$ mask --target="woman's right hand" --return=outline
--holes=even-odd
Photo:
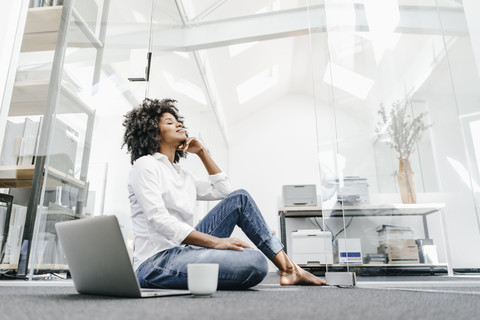
[[[237,238],[217,238],[213,247],[214,249],[223,250],[230,250],[243,251],[245,247],[246,248],[250,248],[253,249],[253,247],[247,243]]]
[[[237,238],[220,238],[194,230],[181,242],[184,244],[189,244],[209,248],[221,250],[231,250],[242,251],[247,248],[255,249],[251,245]]]

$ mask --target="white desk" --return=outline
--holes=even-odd
[[[278,212],[280,220],[281,240],[285,248],[285,252],[287,252],[286,225],[286,218],[296,218],[319,217],[325,216],[325,218],[332,217],[338,217],[383,216],[422,216],[425,238],[429,238],[429,234],[428,225],[426,217],[431,214],[435,213],[439,213],[443,236],[447,270],[449,275],[453,275],[453,270],[451,266],[450,254],[448,246],[448,240],[445,225],[445,221],[444,212],[445,204],[441,203],[423,203],[421,204],[387,204],[369,205],[347,206],[337,205],[331,208],[324,208],[316,206],[301,206],[283,207],[279,208]]]

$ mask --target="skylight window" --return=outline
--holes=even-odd
[[[352,71],[343,67],[333,63],[329,63],[326,69],[323,80],[328,83],[353,95],[361,99],[365,99],[372,88],[374,83],[374,81],[370,79]]]
[[[236,87],[238,98],[239,103],[241,104],[255,97],[277,84],[278,80],[278,65],[275,65],[271,68],[263,71],[255,76],[240,84]]]
[[[399,40],[400,35],[395,35],[394,32],[400,20],[400,16],[398,0],[383,1],[369,0],[364,0],[364,3],[366,15],[368,21],[369,31],[368,37],[372,44],[377,65],[381,60],[387,48],[393,48]]]
[[[384,54],[387,49],[393,50],[395,48],[401,37],[401,34],[397,33],[382,33],[362,32],[356,33],[361,37],[370,41],[372,45],[376,63],[379,64]]]
[[[190,0],[182,0],[183,6],[184,12],[185,10],[185,15],[189,18],[191,18],[195,16],[196,14],[194,7],[194,5],[192,1]]]
[[[173,51],[173,53],[177,55],[186,59],[190,59],[189,53],[188,52],[180,51]]]
[[[476,182],[472,180],[470,174],[463,164],[461,162],[450,157],[447,157],[447,159],[450,164],[455,170],[458,175],[462,181],[469,189],[474,191],[476,193],[480,192],[480,187]]]
[[[280,1],[278,0],[269,5],[255,12],[257,14],[262,13],[275,11],[279,10],[280,6]]]
[[[190,82],[183,79],[176,79],[169,73],[163,70],[163,73],[168,83],[172,88],[178,92],[186,95],[198,102],[204,105],[207,104],[205,96],[201,88]]]
[[[229,46],[229,52],[231,57],[233,57],[249,49],[254,46],[258,43],[258,41],[254,41],[254,42],[243,43]]]
[[[134,17],[134,18],[137,23],[150,23],[150,20],[143,14],[133,9],[132,8],[131,13]]]
[[[394,31],[398,24],[400,20],[400,14],[399,9],[398,0],[383,1],[371,0],[364,0],[365,11],[370,31],[376,33],[390,33]]]

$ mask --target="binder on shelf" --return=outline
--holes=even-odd
[[[63,0],[33,0],[30,2],[30,6],[33,7],[37,7],[54,6],[63,5]]]
[[[11,264],[15,265],[18,264],[19,258],[24,229],[25,220],[26,220],[27,207],[14,204],[12,208],[12,214],[10,219],[9,230],[6,245],[5,255],[2,262]]]
[[[70,176],[74,176],[75,163],[77,154],[77,149],[79,142],[79,133],[73,129],[62,121],[57,118],[54,122],[54,132],[51,151],[49,166],[58,170]]]
[[[0,193],[0,232],[1,230],[0,237],[1,237],[0,242],[0,263],[2,263],[4,259],[6,252],[6,247],[10,223],[11,219],[13,199],[13,196],[6,194]]]
[[[26,116],[24,122],[15,122],[8,120],[5,136],[0,166],[31,165],[35,164],[35,158],[38,152],[39,137],[43,121],[43,116],[37,122]],[[55,118],[54,125],[54,132],[51,151],[50,162],[50,166],[66,174],[73,176],[79,138],[77,132],[61,120]]]
[[[39,236],[37,244],[36,259],[35,264],[39,265],[46,264],[55,264],[55,255],[57,250],[56,245],[56,235],[52,233],[48,232],[41,232]]]
[[[0,164],[2,166],[12,166],[17,165],[18,161],[18,157],[20,150],[21,140],[23,135],[24,127],[24,122],[18,123],[8,120],[7,121],[6,128],[1,157]]]
[[[38,142],[39,132],[41,120],[35,121],[27,117],[24,123],[23,138],[22,136],[19,154],[18,165],[30,165],[34,164],[34,159],[36,154]]]

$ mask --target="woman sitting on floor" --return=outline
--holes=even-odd
[[[126,114],[123,124],[125,128],[124,142],[131,156],[132,168],[129,177],[128,189],[131,207],[132,228],[134,235],[134,268],[141,286],[155,288],[187,288],[187,264],[192,263],[219,263],[218,289],[248,288],[256,285],[262,281],[268,272],[268,266],[265,256],[273,262],[280,271],[280,285],[304,284],[323,285],[325,281],[302,269],[287,256],[281,243],[271,231],[251,196],[244,190],[231,191],[228,179],[216,164],[197,138],[188,136],[183,124],[183,119],[178,113],[175,100],[169,99],[160,100],[145,99],[141,106],[132,110]],[[187,151],[197,155],[203,163],[209,175],[209,182],[195,180],[192,174],[182,169],[178,164],[179,160],[187,155]],[[197,200],[223,200],[217,205],[193,228],[192,224],[194,209]],[[239,239],[230,237],[233,229],[238,225],[259,250]]]

